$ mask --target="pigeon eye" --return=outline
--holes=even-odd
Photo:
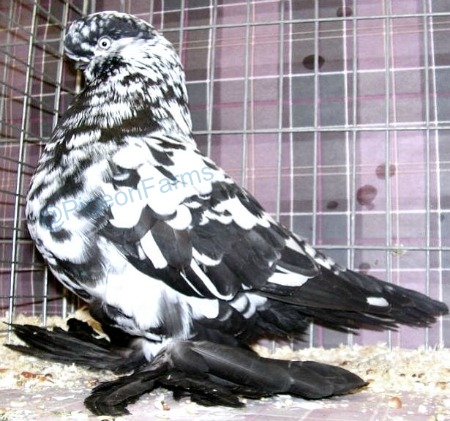
[[[105,50],[109,49],[112,43],[111,39],[108,37],[104,36],[99,39],[97,43],[98,47]]]

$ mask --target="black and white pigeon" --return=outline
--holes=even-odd
[[[88,303],[92,316],[100,322],[111,340],[99,339],[86,324],[71,319],[68,331],[13,325],[13,330],[28,345],[9,347],[39,357],[129,374],[96,387],[84,403],[95,414],[118,415],[127,413],[126,405],[160,385],[172,390],[177,398],[184,396],[204,405],[242,406],[240,396],[254,398],[284,393],[311,399],[343,394],[364,386],[364,380],[341,368],[313,362],[281,361],[259,357],[249,346],[260,338],[300,338],[311,321],[346,332],[363,327],[392,330],[399,324],[426,327],[449,310],[446,305],[419,293],[343,268],[274,220],[248,192],[236,184],[223,170],[199,151],[193,138],[183,68],[173,46],[147,22],[121,12],[100,12],[72,22],[65,39],[66,54],[84,72],[85,86],[59,121],[41,157],[28,194],[26,212],[30,234],[57,280]]]

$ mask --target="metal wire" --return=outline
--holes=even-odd
[[[18,163],[16,183],[16,188],[14,206],[14,217],[12,239],[10,290],[9,306],[10,310],[8,317],[8,322],[12,324],[14,317],[16,288],[17,278],[17,270],[16,265],[18,249],[18,232],[20,217],[20,199],[22,188],[23,167],[22,165],[24,154],[24,144],[25,140],[23,134],[27,131],[29,107],[26,99],[22,111],[22,119],[21,134],[19,140]],[[32,68],[31,64],[34,52],[33,47],[33,39],[35,38],[37,21],[37,7],[34,5],[32,14],[31,35],[29,39],[28,48],[27,65],[25,77],[25,86],[24,90],[26,98],[30,96],[31,88]]]
[[[1,198],[1,230],[5,233],[0,242],[0,293],[1,315],[6,317],[9,322],[13,321],[17,311],[31,309],[32,313],[39,312],[45,325],[48,312],[48,302],[61,303],[61,296],[48,290],[47,271],[33,248],[23,221],[23,213],[24,199],[29,179],[36,162],[30,162],[30,154],[34,148],[45,143],[45,138],[48,134],[44,127],[44,123],[49,117],[53,120],[48,124],[54,126],[57,121],[61,98],[67,93],[73,92],[63,80],[63,36],[54,37],[49,29],[62,31],[69,19],[69,10],[76,14],[78,8],[69,1],[58,0],[53,2],[52,6],[60,6],[62,11],[62,20],[48,10],[38,1],[20,1],[1,8],[0,15],[6,39],[0,48],[0,56],[4,65],[2,75],[0,105],[1,116],[0,145],[2,152],[0,167],[2,178],[0,192]],[[55,62],[56,70],[54,76],[45,70],[44,63]],[[54,48],[49,42],[53,44],[58,41],[58,49]],[[47,93],[43,89],[52,89],[53,93]],[[22,54],[25,46],[27,50],[26,55]],[[44,36],[38,35],[44,29]],[[35,117],[41,123],[35,124]],[[4,293],[8,284],[8,294]]]
[[[430,257],[431,235],[431,205],[430,196],[428,193],[425,198],[426,203],[425,207],[426,211],[426,273],[425,271],[426,292],[429,296],[430,292]],[[424,69],[425,73],[424,78],[425,82],[424,87],[425,115],[425,123],[429,128],[430,118],[430,102],[429,73],[430,69],[429,62],[429,55],[424,53]],[[426,190],[427,192],[431,191],[431,163],[430,131],[428,127],[425,133],[425,145],[426,149],[425,156],[425,166]],[[428,20],[425,16],[422,21],[423,27],[423,45],[424,51],[430,51]],[[425,329],[424,338],[425,347],[429,347],[429,329]],[[423,2],[423,10],[425,14],[427,11],[427,3]]]
[[[81,77],[64,65],[62,40],[67,23],[83,13],[114,9],[135,14],[154,23],[179,49],[191,84],[203,87],[190,96],[191,108],[204,116],[205,125],[193,128],[196,136],[205,140],[205,149],[247,188],[255,192],[271,214],[350,267],[370,264],[370,273],[403,286],[412,285],[437,298],[449,300],[450,245],[446,219],[450,217],[443,180],[449,171],[450,157],[442,143],[450,136],[450,118],[440,111],[449,93],[439,79],[450,74],[450,60],[441,60],[448,52],[440,37],[449,30],[450,6],[433,0],[413,0],[409,2],[338,0],[335,7],[324,1],[269,0],[191,1],[138,0],[80,1],[56,0],[21,0],[0,6],[0,63],[0,257],[0,315],[11,321],[18,310],[41,315],[44,325],[49,314],[67,315],[77,304],[51,280],[28,237],[23,217],[24,197],[39,151],[61,113],[81,86]],[[314,325],[310,330],[309,345],[368,343],[378,340],[403,346],[450,344],[450,320],[444,317],[434,328],[421,330],[414,336],[400,332],[376,335],[363,332],[360,337],[338,334]],[[357,193],[364,183],[376,185],[379,192],[372,207],[361,204]],[[421,73],[420,89],[413,89],[404,80]],[[423,113],[403,118],[410,104],[422,107]],[[415,198],[411,180],[424,197],[413,206],[407,202]],[[381,165],[385,176],[374,176],[375,163]],[[398,42],[415,38],[406,48],[399,48]],[[263,150],[270,141],[274,157]],[[238,85],[224,96],[221,88]],[[365,53],[373,44],[374,53],[370,58]],[[407,147],[402,139],[407,134],[411,139]],[[406,153],[414,146],[417,156]],[[405,60],[409,54],[421,60]],[[312,62],[305,64],[306,56],[313,56]],[[421,256],[417,263],[411,256]]]
[[[440,130],[435,130],[433,126],[439,127],[438,115],[437,113],[438,107],[437,100],[438,96],[436,69],[435,57],[431,53],[430,58],[426,58],[426,63],[431,67],[428,69],[426,77],[428,89],[432,85],[431,92],[432,104],[431,109],[435,110],[435,122],[430,121],[430,112],[427,113],[427,122],[429,126],[428,134],[433,130],[434,134],[434,148],[436,157],[435,159],[436,165],[435,169],[436,175],[436,195],[438,218],[437,217],[438,247],[437,253],[438,257],[438,267],[443,267],[442,243],[442,222],[443,209],[441,206],[441,171],[439,163],[441,162],[439,148]],[[443,275],[441,270],[439,273],[439,299],[443,301]],[[446,343],[444,340],[444,331],[443,320],[439,320],[440,330],[439,343]],[[433,12],[432,0],[424,1],[424,10],[428,10],[431,16]],[[424,17],[424,21],[430,20],[429,27],[432,34],[434,31],[434,23],[432,17]],[[435,51],[433,36],[430,39],[427,45],[431,51]],[[431,100],[426,103],[430,106]],[[432,76],[430,84],[430,71]]]

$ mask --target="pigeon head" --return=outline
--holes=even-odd
[[[64,40],[66,55],[77,63],[78,67],[85,68],[95,56],[104,55],[108,52],[113,52],[125,40],[150,40],[158,36],[157,31],[148,23],[134,16],[117,12],[112,11],[92,14],[84,18],[78,19],[71,24]]]

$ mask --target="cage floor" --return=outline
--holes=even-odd
[[[439,421],[450,420],[450,348],[409,350],[397,348],[391,349],[382,344],[374,346],[344,346],[334,349],[311,348],[295,351],[287,347],[278,347],[273,355],[267,347],[259,346],[255,349],[262,355],[285,359],[314,360],[342,366],[358,374],[369,383],[368,387],[355,394],[315,401],[311,401],[285,396],[278,396],[257,401],[248,400],[244,409],[233,409],[220,407],[206,408],[190,402],[186,399],[179,402],[173,400],[169,392],[159,389],[142,397],[137,403],[129,406],[131,414],[119,419],[130,420],[168,419],[177,420],[258,420],[262,419],[314,421],[325,420],[340,421],[358,419],[363,415],[367,421],[420,421]],[[112,418],[92,416],[83,406],[83,400],[99,382],[115,379],[114,375],[108,372],[90,371],[79,367],[53,363],[21,355],[0,345],[0,420],[108,420]],[[55,317],[48,320],[49,325],[65,325],[61,318]],[[16,323],[38,323],[37,318],[19,318]],[[5,343],[7,334],[0,334],[0,344]],[[84,316],[84,312],[77,312],[77,316]],[[13,343],[18,343],[17,339],[13,339]]]
[[[189,420],[233,420],[258,421],[262,419],[275,420],[321,421],[325,420],[338,421],[360,420],[362,416],[368,421],[382,421],[386,420],[397,421],[437,421],[450,420],[450,408],[444,406],[440,398],[423,395],[403,393],[397,396],[401,405],[400,409],[393,406],[389,396],[368,391],[364,391],[353,395],[318,401],[309,401],[283,396],[257,401],[248,401],[244,409],[216,408],[206,408],[184,401],[175,403],[168,393],[152,393],[143,397],[135,404],[129,407],[131,414],[117,419],[139,421],[154,419]],[[53,388],[39,391],[11,389],[2,390],[2,420],[92,420],[97,419],[108,420],[111,418],[90,416],[83,406],[83,398],[88,393],[88,389],[75,391],[68,388]],[[163,398],[165,402],[165,411],[160,403]]]

